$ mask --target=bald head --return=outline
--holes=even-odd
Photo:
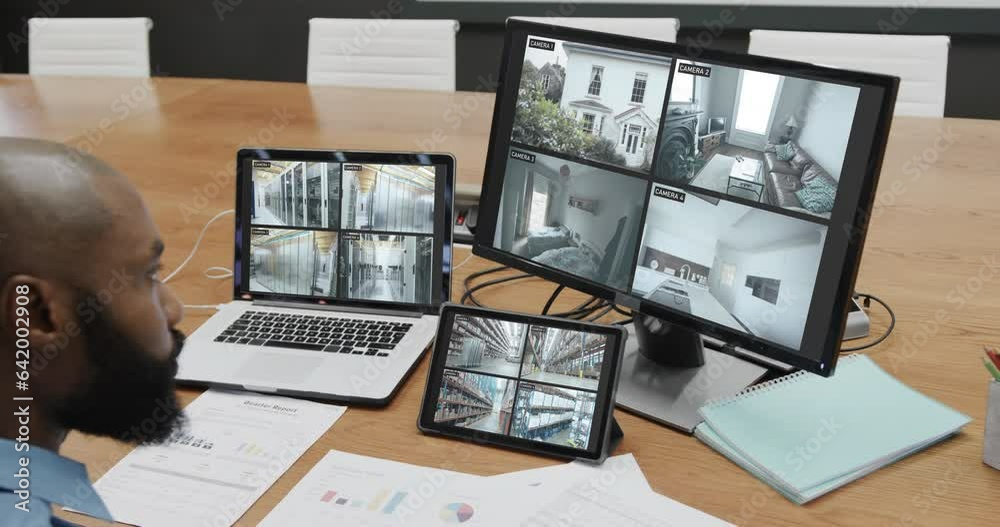
[[[91,249],[113,224],[115,219],[142,205],[138,194],[127,180],[104,162],[59,143],[32,139],[0,138],[0,196],[4,197],[0,211],[0,243],[3,247],[4,258],[0,260],[0,281],[15,273],[43,274],[59,276],[74,269],[84,251]]]
[[[160,410],[171,416],[179,415],[173,392],[173,379],[183,338],[176,328],[182,317],[182,306],[159,278],[164,243],[138,192],[124,177],[103,162],[61,144],[35,140],[0,138],[0,233],[7,235],[0,242],[0,356],[14,358],[20,349],[30,350],[30,389],[0,384],[0,412],[9,412],[13,394],[32,396],[32,442],[55,450],[69,429],[120,438]],[[0,360],[0,376],[11,378],[16,370],[29,371],[26,365]],[[0,420],[0,437],[14,437],[21,432]],[[161,427],[157,418],[157,433],[169,434],[171,418]]]

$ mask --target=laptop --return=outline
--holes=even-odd
[[[324,151],[250,148],[237,152],[237,195],[235,231],[234,298],[191,335],[179,360],[178,382],[373,405],[387,404],[434,338],[440,305],[450,299],[450,281],[455,160],[446,154]]]

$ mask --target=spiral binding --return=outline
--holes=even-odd
[[[800,371],[763,383],[751,386],[732,396],[720,398],[716,400],[710,401],[704,407],[710,409],[720,408],[747,398],[752,395],[769,391],[774,387],[796,381],[810,373],[801,369]],[[859,356],[855,354],[840,359],[841,364],[851,362]]]

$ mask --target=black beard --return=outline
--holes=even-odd
[[[163,442],[182,426],[184,418],[176,398],[175,379],[178,368],[177,358],[184,344],[185,336],[175,328],[171,330],[174,340],[174,348],[168,361],[158,361],[147,351],[138,346],[114,327],[105,310],[100,312],[91,324],[81,324],[90,361],[90,378],[81,388],[61,402],[54,410],[54,418],[60,426],[89,434],[109,437],[133,444],[157,444]]]

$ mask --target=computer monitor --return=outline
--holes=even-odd
[[[508,23],[474,250],[477,254],[619,304],[649,317],[636,326],[644,358],[666,365],[698,366],[704,363],[700,334],[759,359],[771,359],[825,376],[833,374],[889,129],[898,83],[896,78],[559,27],[513,20]],[[705,142],[718,117],[729,125],[721,136]]]

